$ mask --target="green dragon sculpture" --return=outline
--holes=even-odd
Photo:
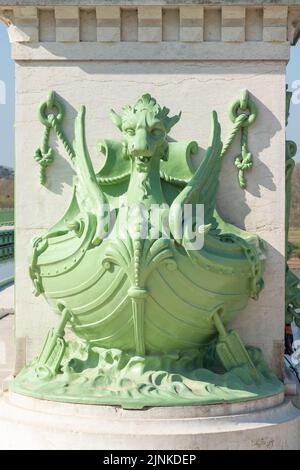
[[[61,319],[58,327],[50,330],[40,355],[20,373],[10,386],[16,392],[47,399],[85,403],[112,404],[131,408],[240,401],[272,395],[282,390],[282,385],[265,364],[259,350],[244,346],[236,331],[227,331],[226,326],[247,304],[249,297],[257,299],[263,285],[262,244],[258,237],[223,221],[216,209],[216,198],[223,154],[217,113],[212,113],[210,143],[197,170],[193,171],[192,158],[199,150],[196,142],[173,142],[167,136],[182,115],[169,116],[169,109],[160,106],[152,96],[145,94],[132,106],[126,106],[121,116],[111,110],[111,119],[122,133],[122,141],[102,140],[97,143],[98,148],[107,158],[99,173],[95,173],[88,151],[85,136],[85,108],[81,107],[76,120],[74,147],[69,143],[60,126],[64,110],[53,92],[40,109],[41,120],[46,126],[46,139],[36,155],[38,163],[49,154],[48,140],[50,127],[54,128],[63,142],[76,173],[73,197],[68,210],[59,222],[46,233],[34,239],[30,267],[30,274],[36,295],[42,294]],[[240,104],[241,114],[237,115],[234,130],[229,137],[230,143],[239,129],[254,121],[255,104],[247,106],[249,95],[244,92]],[[245,187],[244,174],[250,159],[244,134],[240,164],[246,158],[245,167],[239,167],[239,179]],[[64,339],[66,326],[76,337],[72,340]],[[199,218],[197,207],[204,208]],[[186,206],[191,209],[186,218]],[[236,102],[232,109],[237,113]]]

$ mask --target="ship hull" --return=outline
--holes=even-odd
[[[225,324],[232,320],[246,306],[249,296],[249,264],[240,247],[229,244],[220,245],[210,238],[202,250],[188,255],[183,249],[179,249],[172,240],[167,242],[167,256],[163,256],[144,280],[143,290],[146,294],[143,303],[142,316],[144,348],[146,352],[156,352],[169,351],[194,349],[208,344],[216,334],[213,316],[217,310]],[[70,327],[76,335],[94,345],[106,348],[118,348],[124,351],[134,351],[136,347],[136,339],[134,310],[130,290],[134,286],[128,270],[133,261],[129,259],[127,266],[112,255],[116,249],[117,241],[108,239],[98,246],[91,248],[90,242],[91,234],[87,225],[84,233],[79,237],[68,234],[49,239],[47,248],[39,257],[37,267],[45,298],[52,308],[60,315],[59,305],[64,304],[71,313]],[[149,253],[157,246],[164,246],[155,241],[148,241]],[[123,242],[128,253],[130,259],[130,248]]]

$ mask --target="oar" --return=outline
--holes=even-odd
[[[70,311],[62,303],[57,307],[61,309],[61,319],[59,325],[55,328],[51,328],[49,331],[41,352],[38,358],[37,363],[35,369],[38,376],[42,378],[50,378],[56,375],[59,369],[65,350],[66,344],[64,338],[65,331],[65,327],[71,316]]]
[[[257,381],[258,377],[257,371],[248,353],[239,336],[236,331],[232,330],[227,332],[221,320],[218,312],[214,312],[213,318],[215,325],[219,335],[218,342],[216,348],[217,353],[225,369],[229,371],[234,368],[247,365],[253,378]]]

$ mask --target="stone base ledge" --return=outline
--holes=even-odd
[[[0,449],[68,449],[72,450],[79,449],[111,450],[120,449],[151,449],[196,450],[263,449],[300,450],[300,410],[294,406],[290,399],[282,400],[282,395],[263,399],[255,410],[252,402],[228,405],[158,408],[152,408],[144,410],[126,410],[114,407],[57,403],[29,398],[14,394],[10,395],[4,394],[0,400]]]

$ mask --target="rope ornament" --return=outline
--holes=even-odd
[[[233,124],[233,127],[224,145],[221,154],[222,158],[228,150],[239,130],[241,129],[240,154],[235,158],[234,163],[238,171],[238,178],[239,184],[242,189],[246,189],[247,183],[244,173],[253,167],[253,157],[251,152],[249,152],[248,145],[248,127],[256,120],[257,112],[255,102],[249,98],[249,92],[246,90],[242,90],[240,97],[232,102],[229,108],[229,116]]]
[[[64,133],[61,126],[65,113],[65,111],[63,103],[57,99],[53,91],[48,94],[47,100],[42,102],[39,107],[38,114],[39,121],[45,126],[42,144],[35,152],[34,158],[40,166],[40,184],[44,186],[47,181],[47,168],[54,162],[54,149],[50,147],[49,143],[51,130],[52,128],[54,130],[61,141],[66,151],[72,160],[75,156],[75,152]]]

